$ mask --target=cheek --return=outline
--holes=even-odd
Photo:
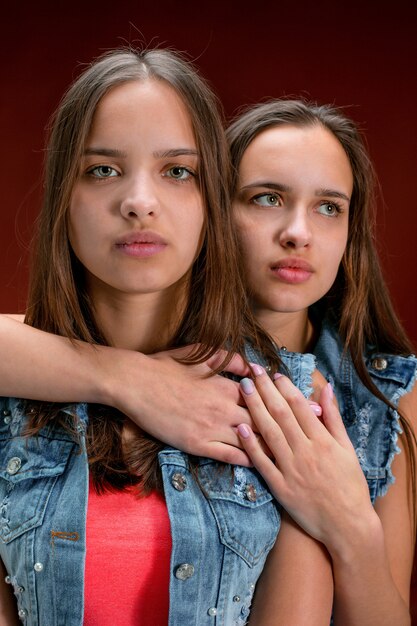
[[[340,238],[336,238],[331,240],[331,245],[326,247],[323,253],[323,262],[325,268],[326,266],[328,273],[330,281],[333,283],[337,275],[346,247],[346,237],[342,236]]]

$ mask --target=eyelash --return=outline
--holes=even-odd
[[[277,193],[271,192],[263,192],[258,194],[257,194],[250,199],[250,203],[259,206],[266,208],[271,207],[271,208],[275,207],[280,206],[281,198]],[[333,207],[336,211],[336,215],[343,213],[344,209],[337,201],[327,201],[325,200],[320,203],[319,207],[326,205]],[[266,197],[275,198],[277,202],[276,204],[264,205],[256,201],[262,198],[268,198]],[[331,215],[328,217],[335,217],[335,215]]]
[[[101,164],[97,165],[95,165],[89,168],[86,172],[87,175],[97,180],[105,180],[111,178],[116,178],[119,174],[119,172],[113,167],[109,165]],[[106,168],[113,171],[114,172],[116,172],[116,175],[104,176],[99,176],[94,174],[94,170],[98,170],[101,168]]]
[[[281,201],[281,200],[280,196],[276,193],[272,192],[264,192],[257,194],[250,199],[250,204],[254,204],[257,206],[271,207],[278,206]],[[259,204],[261,203],[255,202],[259,199],[266,197],[273,197],[277,199],[278,204],[264,205]]]
[[[170,178],[175,181],[180,183],[184,183],[188,182],[192,178],[197,178],[198,174],[193,170],[189,167],[180,165],[172,165],[164,170],[163,176]],[[85,173],[96,180],[106,180],[110,178],[115,178],[120,175],[118,171],[113,167],[109,165],[101,164],[103,165],[96,165],[89,168]],[[169,172],[176,169],[178,170],[182,170],[190,175],[185,178],[186,179],[177,178],[174,176],[169,176]],[[93,173],[101,168],[105,168],[111,171],[117,173],[107,176],[100,176]]]
[[[337,215],[343,213],[344,210],[342,206],[336,201],[324,201],[318,206],[328,205],[334,207],[335,210]],[[334,216],[329,216],[332,217]]]
[[[185,183],[194,178],[197,178],[198,174],[194,170],[187,166],[179,165],[171,165],[164,170],[163,176],[170,178],[176,182]],[[169,176],[169,172],[176,169],[185,171],[190,175],[184,179],[173,177],[175,176]]]

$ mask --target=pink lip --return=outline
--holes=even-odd
[[[149,231],[140,231],[138,232],[128,233],[117,240],[115,244],[116,248],[126,255],[140,258],[153,256],[166,248],[167,243],[159,234]]]
[[[302,259],[296,258],[286,258],[276,262],[271,265],[270,268],[274,276],[283,282],[290,284],[299,284],[307,281],[311,276],[314,271],[312,266],[309,263]]]

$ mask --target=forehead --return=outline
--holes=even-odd
[[[285,183],[294,186],[308,180],[321,187],[336,186],[343,186],[351,191],[353,184],[353,177],[349,160],[339,140],[328,130],[319,124],[302,127],[289,125],[275,126],[262,132],[250,143],[243,156],[239,169],[239,173],[241,181],[248,179],[257,178]]]
[[[134,137],[138,134],[143,134],[150,130],[154,133],[158,129],[162,139],[164,134],[169,132],[170,141],[177,141],[195,143],[191,118],[185,103],[175,90],[167,82],[152,79],[130,81],[113,87],[101,98],[94,113],[89,133],[89,140],[99,135],[105,138],[113,135]]]

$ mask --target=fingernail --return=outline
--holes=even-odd
[[[277,372],[273,375],[273,380],[276,380],[283,376],[281,373]]]
[[[248,395],[252,394],[255,388],[254,384],[252,380],[248,378],[244,378],[240,381],[240,385],[244,393]]]
[[[257,364],[251,364],[251,368],[255,376],[259,376],[265,373],[265,369],[261,366]]]
[[[249,438],[250,434],[250,431],[246,424],[240,424],[237,428],[238,432],[241,437],[245,439]]]
[[[322,408],[318,403],[311,401],[309,401],[310,406],[314,414],[318,417],[320,417],[322,414]]]
[[[327,383],[327,388],[330,399],[333,399],[334,395],[334,391],[332,386],[330,382]]]

